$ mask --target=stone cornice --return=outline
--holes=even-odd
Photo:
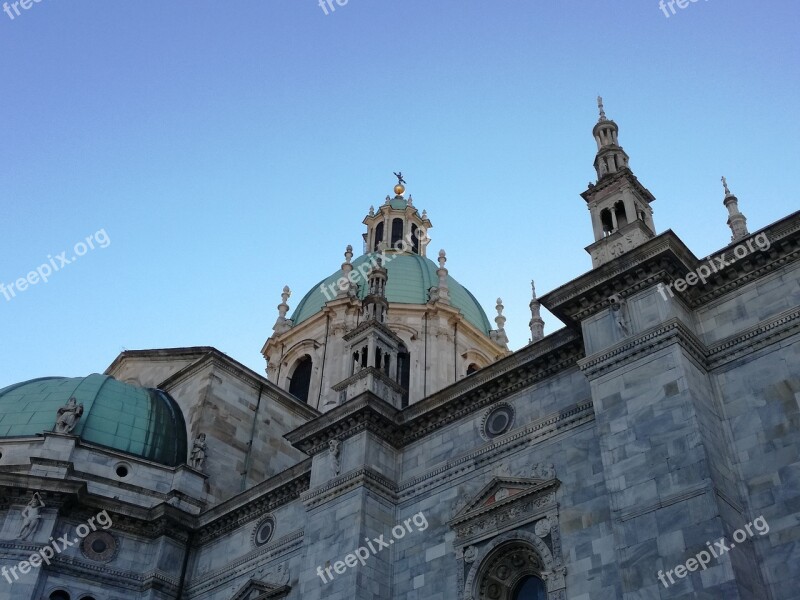
[[[629,252],[557,288],[539,299],[543,305],[566,324],[576,327],[585,319],[608,307],[608,296],[618,293],[625,297],[660,282],[667,283],[686,276],[700,267],[720,258],[730,263],[708,277],[706,283],[689,286],[682,292],[672,289],[672,293],[691,309],[695,309],[736,290],[750,282],[800,259],[800,210],[771,225],[703,259],[698,259],[672,231],[668,230]],[[770,249],[765,251],[754,245],[754,250],[732,262],[734,248],[754,238],[763,233],[770,242]]]
[[[579,361],[580,368],[589,379],[593,379],[641,356],[651,354],[662,347],[672,343],[679,343],[699,365],[708,371],[721,367],[730,362],[785,339],[800,332],[800,308],[794,307],[743,331],[707,347],[679,318],[674,318],[634,336],[596,354]]]
[[[369,319],[369,320],[361,322],[358,326],[347,332],[343,337],[344,341],[349,342],[363,333],[372,328],[380,332],[385,336],[399,344],[403,343],[401,339],[385,324],[381,323],[374,319]]]
[[[393,503],[397,503],[397,485],[393,482],[373,469],[367,467],[357,469],[346,473],[328,482],[324,485],[304,493],[301,498],[307,509],[312,509],[352,490],[358,487],[364,487],[383,497]]]
[[[482,505],[457,515],[447,523],[452,529],[462,524],[482,517],[487,514],[519,501],[528,496],[534,495],[538,496],[551,493],[559,487],[560,483],[557,479],[553,478],[546,481],[535,481],[525,478],[496,478],[499,484],[500,483],[510,486],[516,485],[525,489],[517,494],[511,495],[502,500],[486,505]]]
[[[476,411],[531,384],[573,367],[583,355],[583,341],[577,333],[563,329],[504,358],[494,364],[401,411],[397,410],[373,394],[366,392],[289,433],[285,437],[297,448],[311,455],[327,448],[329,439],[343,439],[365,430],[371,431],[395,447],[399,448]]]
[[[399,411],[372,393],[367,391],[324,414],[320,417],[292,431],[284,436],[292,445],[307,454],[313,455],[326,449],[330,439],[344,439],[365,430],[371,431],[395,447],[399,447]]]
[[[588,203],[593,202],[596,195],[612,185],[623,181],[631,184],[633,188],[641,194],[641,196],[649,202],[653,202],[655,198],[649,190],[644,187],[629,167],[625,167],[612,174],[607,174],[598,181],[596,185],[591,185],[587,190],[581,193],[581,197]],[[616,148],[621,150],[621,146]]]
[[[642,355],[649,355],[657,351],[661,347],[674,342],[680,343],[701,365],[705,366],[706,351],[705,346],[690,330],[684,323],[677,318],[673,318],[643,332],[639,335],[627,339],[596,354],[579,361],[580,368],[589,379],[593,379],[615,368],[620,364],[629,362]]]
[[[403,393],[404,389],[382,371],[374,367],[364,367],[355,372],[355,373],[346,379],[332,386],[333,391],[341,391],[347,388],[350,384],[362,379],[368,375],[371,375],[376,378],[389,387],[399,393]]]
[[[98,495],[88,491],[88,485],[85,481],[69,480],[56,480],[45,477],[13,473],[0,473],[0,495],[19,498],[23,504],[27,502],[26,497],[31,489],[39,492],[47,506],[62,509],[64,519],[89,517],[104,510],[108,512],[115,530],[143,536],[153,539],[165,534],[180,541],[186,541],[189,531],[195,526],[196,518],[178,509],[163,503],[151,508],[144,508],[131,503]]]
[[[277,557],[287,555],[302,547],[305,532],[301,529],[290,533],[278,539],[263,546],[256,547],[242,556],[233,561],[226,563],[220,568],[207,572],[202,573],[192,578],[188,583],[186,590],[189,597],[193,597],[213,588],[224,585],[246,573],[251,573],[255,567]]]
[[[406,409],[400,414],[403,427],[403,444],[407,444],[428,435],[432,432],[537,382],[573,367],[584,354],[582,338],[573,331],[562,329],[533,344],[529,345],[449,387]]]
[[[518,450],[522,446],[537,444],[566,430],[581,426],[594,420],[593,404],[590,399],[577,404],[560,409],[509,433],[493,440],[469,452],[451,459],[441,466],[401,482],[399,488],[400,502],[412,499],[439,486],[447,484],[453,479],[467,472],[482,468],[487,464],[495,464],[508,454]]]
[[[201,545],[223,534],[233,530],[298,498],[310,486],[311,458],[306,460],[214,507],[197,518],[197,544]]]
[[[800,332],[800,307],[793,307],[759,324],[709,346],[706,352],[708,367],[715,368],[774,343]]]

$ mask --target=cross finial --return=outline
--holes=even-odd
[[[721,178],[726,196],[731,195],[731,193],[728,187],[727,181],[725,176],[722,176]]]
[[[604,109],[603,101],[602,97],[598,95],[597,100],[598,108],[599,110],[600,120],[606,120],[606,115]]]

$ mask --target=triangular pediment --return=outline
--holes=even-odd
[[[275,598],[280,598],[285,597],[290,588],[287,586],[279,586],[262,581],[256,580],[249,580],[230,600],[265,600]]]
[[[469,498],[460,510],[458,510],[450,522],[456,523],[470,518],[475,515],[490,511],[497,507],[506,505],[520,498],[549,490],[559,484],[555,478],[550,479],[530,478],[495,477],[475,495]]]

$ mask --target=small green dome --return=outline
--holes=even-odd
[[[438,285],[437,264],[423,256],[407,253],[387,253],[384,265],[388,273],[386,296],[390,303],[425,305],[428,301],[428,289]],[[472,294],[448,274],[448,285],[451,305],[460,310],[466,319],[479,330],[488,335],[491,326],[484,311]],[[291,318],[294,324],[298,324],[320,312],[327,300],[320,286],[325,286],[329,297],[334,297],[338,292],[335,282],[345,274],[339,270],[311,289],[298,304]],[[370,259],[380,257],[378,253],[370,253],[360,256],[352,262],[355,271]],[[359,275],[359,296],[362,300],[366,295],[367,287],[364,280]]]
[[[0,438],[7,438],[31,436],[53,430],[57,416],[57,410],[74,396],[79,404],[83,404],[84,411],[72,433],[87,442],[111,448],[169,466],[176,466],[187,462],[187,441],[185,421],[177,402],[164,391],[140,387],[120,382],[109,376],[93,374],[83,378],[46,377],[13,385],[0,390]]]

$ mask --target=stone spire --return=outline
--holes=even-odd
[[[431,289],[430,292],[430,299],[435,302],[439,302],[445,304],[449,304],[449,288],[447,280],[448,272],[445,266],[446,260],[447,260],[445,250],[441,249],[438,255],[438,259],[439,267],[436,272],[438,277],[438,286]]]
[[[291,295],[291,291],[288,286],[284,286],[281,296],[281,302],[278,306],[279,315],[273,328],[273,331],[278,335],[287,332],[292,326],[292,320],[285,318],[289,308],[287,301]]]
[[[537,298],[534,281],[531,281],[532,295],[532,299],[529,305],[531,312],[531,320],[529,323],[531,334],[531,343],[541,340],[544,337],[543,332],[544,322],[540,315],[540,310],[541,306]]]
[[[504,327],[506,320],[505,316],[503,314],[504,306],[501,298],[497,298],[497,302],[496,306],[497,314],[495,318],[495,322],[497,326],[497,329],[490,332],[490,338],[498,344],[506,348],[507,348],[508,340]]]
[[[727,223],[732,232],[731,242],[734,242],[744,238],[749,235],[746,224],[746,217],[738,210],[738,200],[736,196],[730,192],[726,179],[723,175],[722,180],[725,196],[723,203],[728,210],[729,215]]]
[[[618,144],[618,125],[612,120],[607,119],[604,109],[602,97],[598,96],[599,119],[593,130],[593,134],[597,144],[598,151],[594,162],[594,166],[597,173],[598,181],[623,169],[628,168],[629,157]]]
[[[353,269],[351,262],[353,255],[353,249],[351,244],[346,247],[345,257],[345,261],[341,266],[343,273],[343,279],[348,279],[348,283],[343,289],[340,287],[336,296],[341,298],[354,295],[354,291],[355,285],[348,276]]]
[[[629,158],[618,142],[618,125],[607,118],[602,99],[598,97],[599,118],[592,131],[598,148],[594,162],[597,177],[597,184],[590,183],[586,191],[581,193],[590,211],[595,241],[585,249],[592,257],[593,267],[597,267],[644,243],[656,235],[650,203],[656,199],[638,180],[629,167]]]
[[[374,320],[380,323],[384,323],[386,319],[386,314],[388,310],[388,302],[385,294],[388,277],[388,272],[382,264],[382,259],[378,258],[374,266],[369,272],[367,276],[368,286],[368,291],[366,296],[363,301],[362,306],[364,320]]]

